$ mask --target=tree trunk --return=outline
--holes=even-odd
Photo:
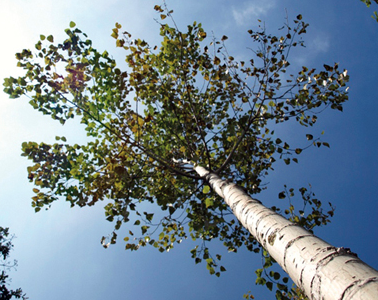
[[[240,187],[235,184],[223,180],[216,174],[210,172],[201,166],[195,166],[195,170],[200,176],[205,178],[214,191],[225,200],[241,223],[269,253],[292,279],[298,287],[302,289],[310,299],[353,299],[357,300],[366,299],[378,299],[378,272],[360,260],[357,256],[348,249],[335,247],[318,238],[301,227],[289,221],[280,215],[262,205],[260,201],[252,198]]]

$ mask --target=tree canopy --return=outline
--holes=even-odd
[[[26,71],[24,76],[5,79],[4,90],[12,99],[27,95],[33,107],[63,124],[76,116],[84,124],[88,139],[81,144],[69,144],[65,137],[57,137],[54,144],[27,142],[22,144],[23,155],[34,163],[28,169],[28,179],[35,184],[32,205],[37,212],[63,197],[72,206],[92,206],[101,201],[105,202],[105,218],[116,225],[112,234],[102,239],[104,247],[114,244],[121,229],[126,249],[134,250],[150,244],[163,253],[189,237],[200,242],[191,252],[196,264],[204,260],[210,273],[218,276],[226,269],[218,263],[222,257],[209,251],[209,241],[219,238],[231,253],[242,247],[254,252],[261,252],[261,247],[244,227],[236,220],[228,206],[210,188],[206,181],[193,171],[192,165],[202,165],[213,172],[238,184],[250,194],[258,194],[265,187],[264,179],[273,168],[275,162],[281,158],[287,164],[298,162],[298,157],[304,149],[290,146],[286,137],[275,135],[275,127],[292,120],[305,127],[313,126],[317,121],[317,115],[327,107],[342,111],[342,105],[348,99],[346,83],[349,78],[345,70],[339,70],[338,64],[327,65],[320,71],[305,67],[290,74],[289,54],[292,49],[303,45],[302,37],[308,26],[299,14],[292,24],[285,23],[279,36],[268,34],[262,25],[258,31],[248,30],[251,41],[251,58],[247,61],[239,61],[229,53],[226,47],[227,35],[220,38],[209,37],[200,23],[195,22],[184,32],[177,27],[167,7],[154,6],[160,17],[161,46],[150,46],[145,40],[135,39],[117,23],[112,33],[118,47],[125,51],[126,70],[122,70],[107,51],[101,52],[94,48],[90,39],[72,22],[66,31],[67,39],[57,45],[52,35],[41,35],[33,51],[25,49],[16,55],[17,65]],[[306,210],[295,210],[293,205],[282,212],[278,205],[272,208],[286,215],[293,221],[308,229],[327,224],[334,210],[324,211],[321,203],[307,187],[299,189]],[[330,146],[309,133],[302,137],[311,146]],[[272,282],[263,279],[262,269],[257,271],[258,283],[265,284],[272,290]],[[293,197],[294,190],[287,187],[278,198]],[[288,291],[285,278],[277,286],[279,290]],[[265,268],[269,267],[273,262],[266,253]],[[274,271],[271,276],[278,280],[280,275]],[[278,290],[278,298],[284,295]]]

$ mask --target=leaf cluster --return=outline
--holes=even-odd
[[[17,261],[9,262],[8,259],[10,252],[13,247],[12,240],[14,236],[10,236],[9,228],[0,227],[0,248],[1,260],[0,265],[3,269],[0,274],[0,300],[9,300],[13,298],[27,300],[26,294],[23,294],[21,287],[15,290],[8,289],[9,281],[9,275],[6,274],[5,270],[9,270],[17,266]]]

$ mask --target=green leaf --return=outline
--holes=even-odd
[[[149,227],[150,226],[148,226],[145,225],[141,227],[142,234],[145,234],[147,231]]]
[[[153,218],[154,214],[153,213],[147,214],[149,213],[145,213],[145,214],[147,221],[151,222]]]
[[[69,27],[72,28],[74,28],[76,25],[76,23],[72,21],[69,23]]]
[[[204,185],[202,193],[203,191],[204,194],[208,194],[210,191],[210,186],[206,185]]]
[[[205,200],[205,204],[207,208],[213,205],[214,204],[212,199],[210,198],[206,198]]]
[[[45,40],[46,37],[44,35],[40,35],[40,39],[41,41]]]
[[[54,42],[54,39],[52,35],[49,35],[47,38],[48,41],[52,43]]]

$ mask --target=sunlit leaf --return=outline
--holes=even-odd
[[[208,185],[204,185],[202,192],[205,194],[208,194],[210,191],[210,187]]]

